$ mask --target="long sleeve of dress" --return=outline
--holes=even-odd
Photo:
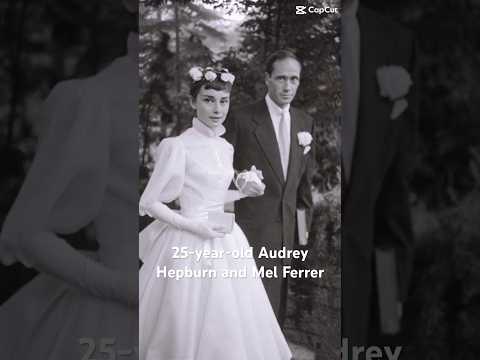
[[[139,209],[140,215],[148,215],[155,218],[154,214],[152,214],[153,206],[157,203],[168,203],[176,199],[180,194],[184,184],[186,155],[183,145],[179,139],[175,138],[166,138],[157,146],[155,164],[154,170],[145,189],[140,198]]]
[[[34,160],[15,202],[6,218],[0,237],[0,260],[5,264],[9,265],[17,261],[63,280],[94,295],[131,304],[137,301],[134,286],[125,280],[125,275],[111,269],[76,250],[59,236],[73,233],[93,222],[100,211],[104,197],[108,175],[110,127],[109,110],[95,83],[88,79],[70,81],[61,83],[54,88],[45,102],[42,114],[48,123],[46,130],[39,142]]]
[[[166,208],[164,204],[172,201],[178,197],[182,189],[184,183],[185,169],[185,151],[178,139],[172,138],[165,138],[156,149],[155,165],[154,170],[145,189],[140,198],[139,205],[139,213],[141,216],[148,215],[156,220],[139,233],[139,257],[143,262],[150,253],[158,234],[165,225],[170,223],[164,219],[160,219],[158,212],[159,207],[163,211],[164,217],[174,216],[172,210]]]

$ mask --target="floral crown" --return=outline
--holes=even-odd
[[[229,82],[227,83],[233,84],[235,77],[234,75],[230,73],[228,69],[224,68],[217,70],[211,67],[202,68],[202,67],[195,66],[190,69],[188,73],[194,82],[197,82],[204,79],[210,82],[216,80],[217,78],[224,82]]]

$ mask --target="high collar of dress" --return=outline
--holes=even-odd
[[[192,126],[195,130],[204,135],[208,137],[218,137],[224,134],[226,130],[224,126],[220,124],[214,128],[213,129],[209,127],[195,117],[192,122]]]
[[[265,100],[268,108],[270,112],[272,112],[277,115],[281,117],[282,113],[289,113],[290,105],[291,104],[287,104],[284,108],[279,107],[270,97],[268,94],[265,96]]]

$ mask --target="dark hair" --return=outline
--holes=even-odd
[[[210,81],[207,80],[203,78],[200,80],[192,83],[191,87],[190,88],[190,94],[195,101],[195,99],[203,86],[205,90],[210,89],[220,91],[225,91],[230,92],[232,88],[232,84],[231,83],[222,81],[217,78],[216,80]]]
[[[272,74],[273,70],[273,66],[276,61],[282,60],[290,58],[296,60],[302,67],[302,64],[300,60],[291,49],[284,49],[276,51],[269,56],[266,61],[265,66],[265,71],[270,75]]]

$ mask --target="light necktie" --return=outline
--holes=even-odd
[[[289,159],[290,145],[290,139],[288,119],[288,115],[287,111],[282,111],[280,116],[279,133],[279,147],[281,158],[281,160],[284,177],[286,180],[287,176]]]

